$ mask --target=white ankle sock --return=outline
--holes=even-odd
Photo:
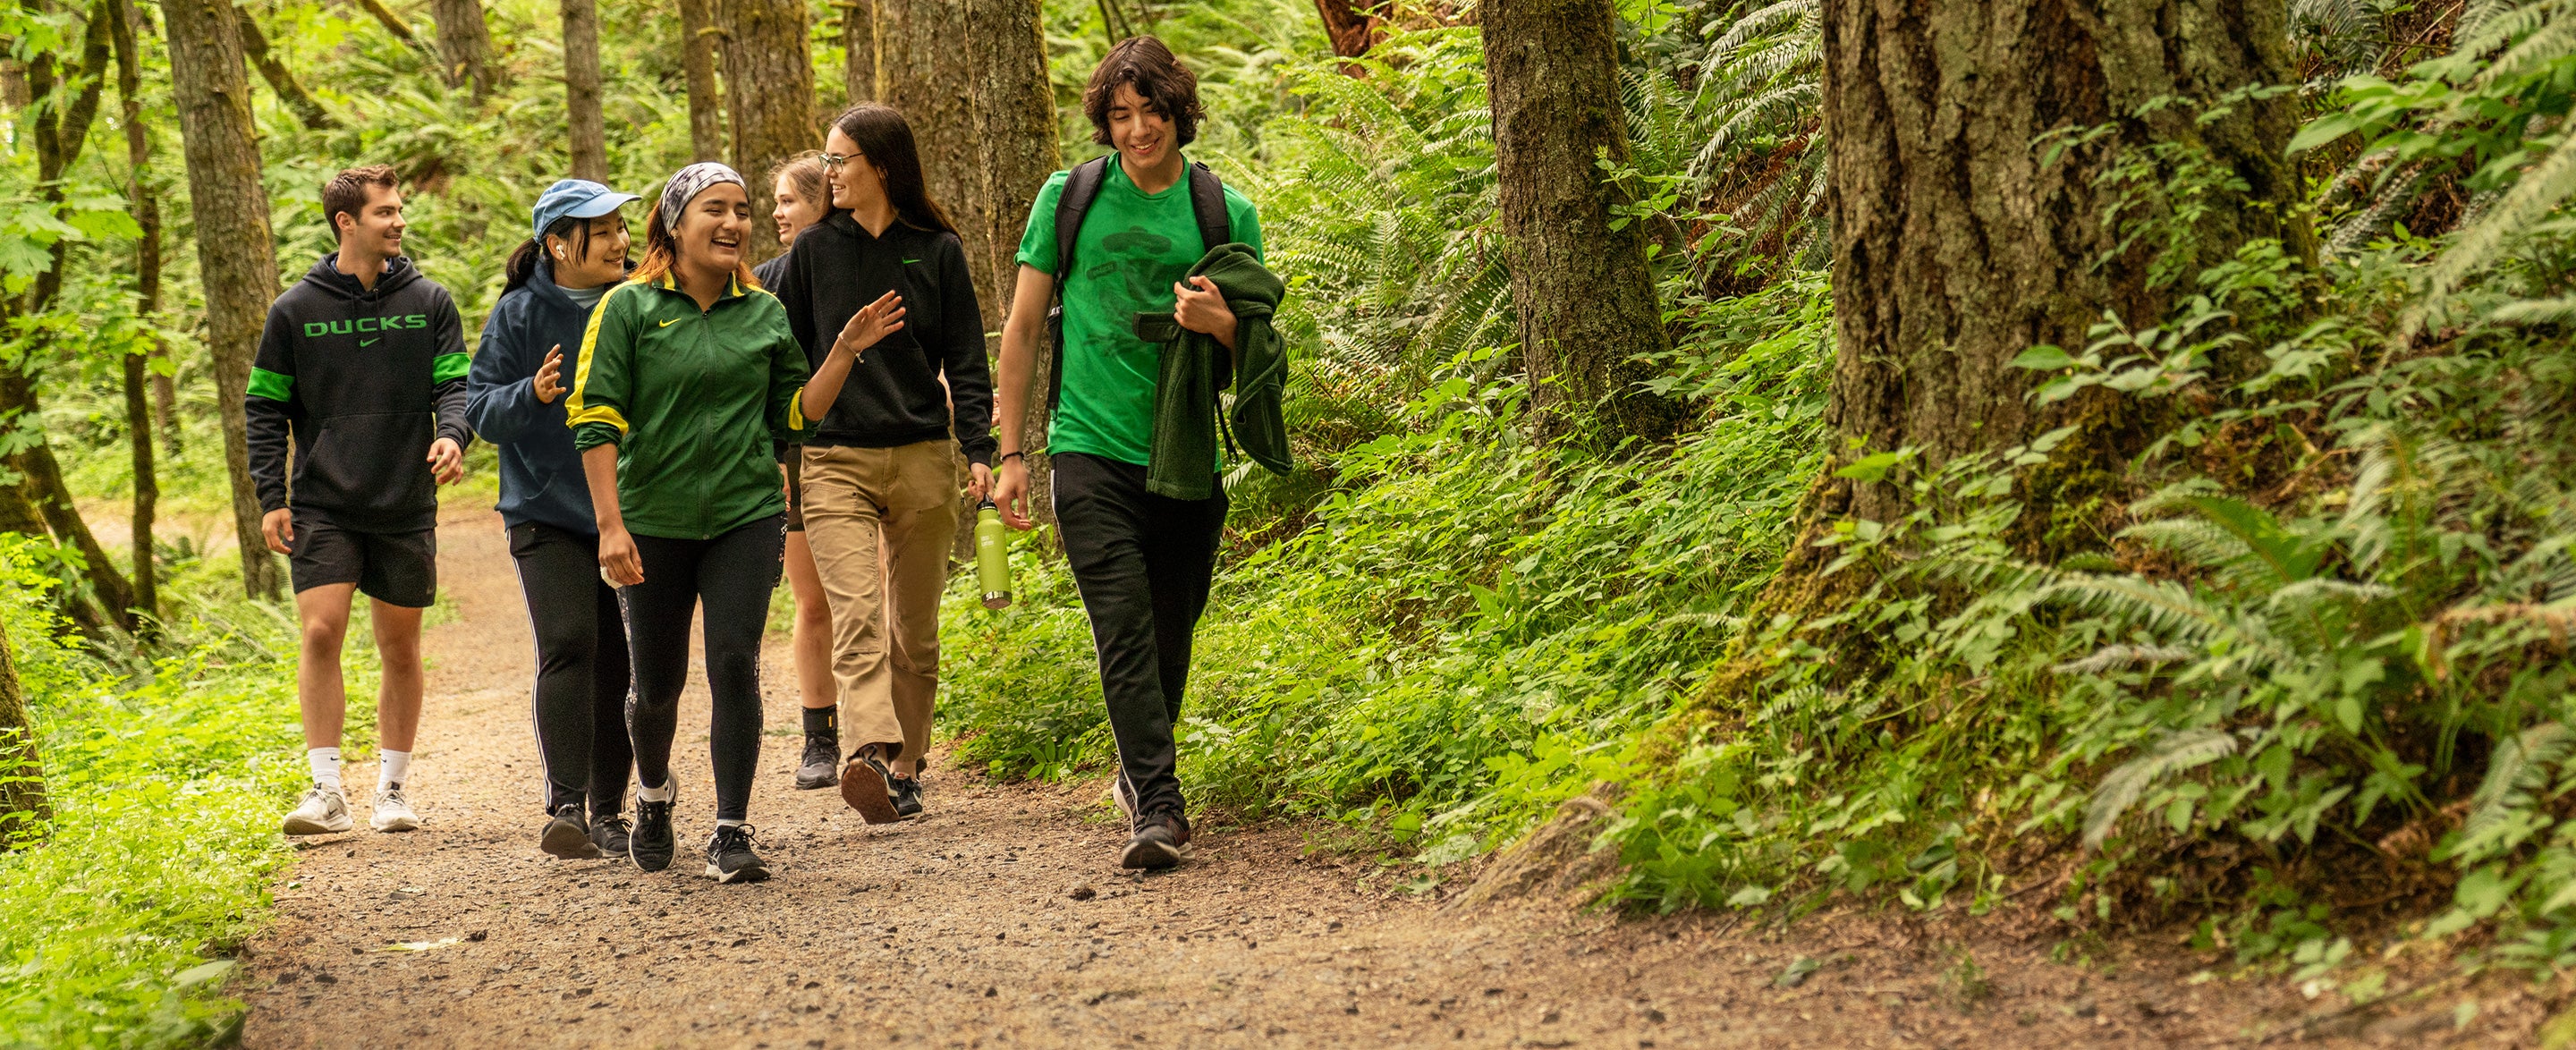
[[[342,787],[340,749],[336,747],[308,748],[307,757],[314,782],[336,791]]]
[[[380,750],[379,793],[399,789],[405,781],[411,753],[406,751]]]
[[[747,823],[745,820],[731,819],[719,819],[716,826],[720,829],[730,827],[737,827]]]
[[[638,801],[659,803],[671,801],[675,796],[674,786],[668,783],[658,788],[645,786],[638,780]]]

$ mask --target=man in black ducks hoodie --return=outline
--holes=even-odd
[[[323,186],[322,200],[340,244],[272,305],[246,392],[250,467],[264,512],[263,529],[270,549],[289,555],[302,633],[297,690],[314,784],[283,824],[289,836],[350,831],[353,822],[340,788],[339,747],[346,706],[340,656],[355,591],[369,594],[382,671],[379,701],[380,778],[371,825],[379,831],[407,831],[420,825],[403,787],[422,703],[421,615],[435,595],[436,486],[460,479],[467,429],[467,357],[459,314],[446,289],[427,279],[400,252],[405,223],[396,178],[388,166],[344,170]]]

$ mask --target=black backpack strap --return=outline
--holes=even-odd
[[[1111,154],[1078,164],[1071,168],[1057,204],[1054,220],[1057,248],[1057,263],[1053,284],[1054,291],[1048,320],[1055,353],[1050,365],[1048,406],[1050,418],[1060,402],[1063,370],[1062,301],[1072,270],[1079,229],[1105,181],[1107,166],[1116,155]]]
[[[1224,197],[1222,183],[1211,169],[1202,163],[1193,161],[1187,171],[1190,196],[1195,219],[1203,241],[1203,252],[1234,241],[1230,216]]]

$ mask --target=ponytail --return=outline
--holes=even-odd
[[[532,239],[523,242],[509,256],[504,266],[505,282],[503,294],[521,288],[533,277],[540,247],[536,240]]]

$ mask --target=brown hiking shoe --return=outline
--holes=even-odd
[[[876,824],[894,823],[901,819],[890,792],[890,773],[878,755],[876,745],[869,745],[861,748],[849,758],[841,771],[839,789],[846,804],[861,815],[865,823]]]

